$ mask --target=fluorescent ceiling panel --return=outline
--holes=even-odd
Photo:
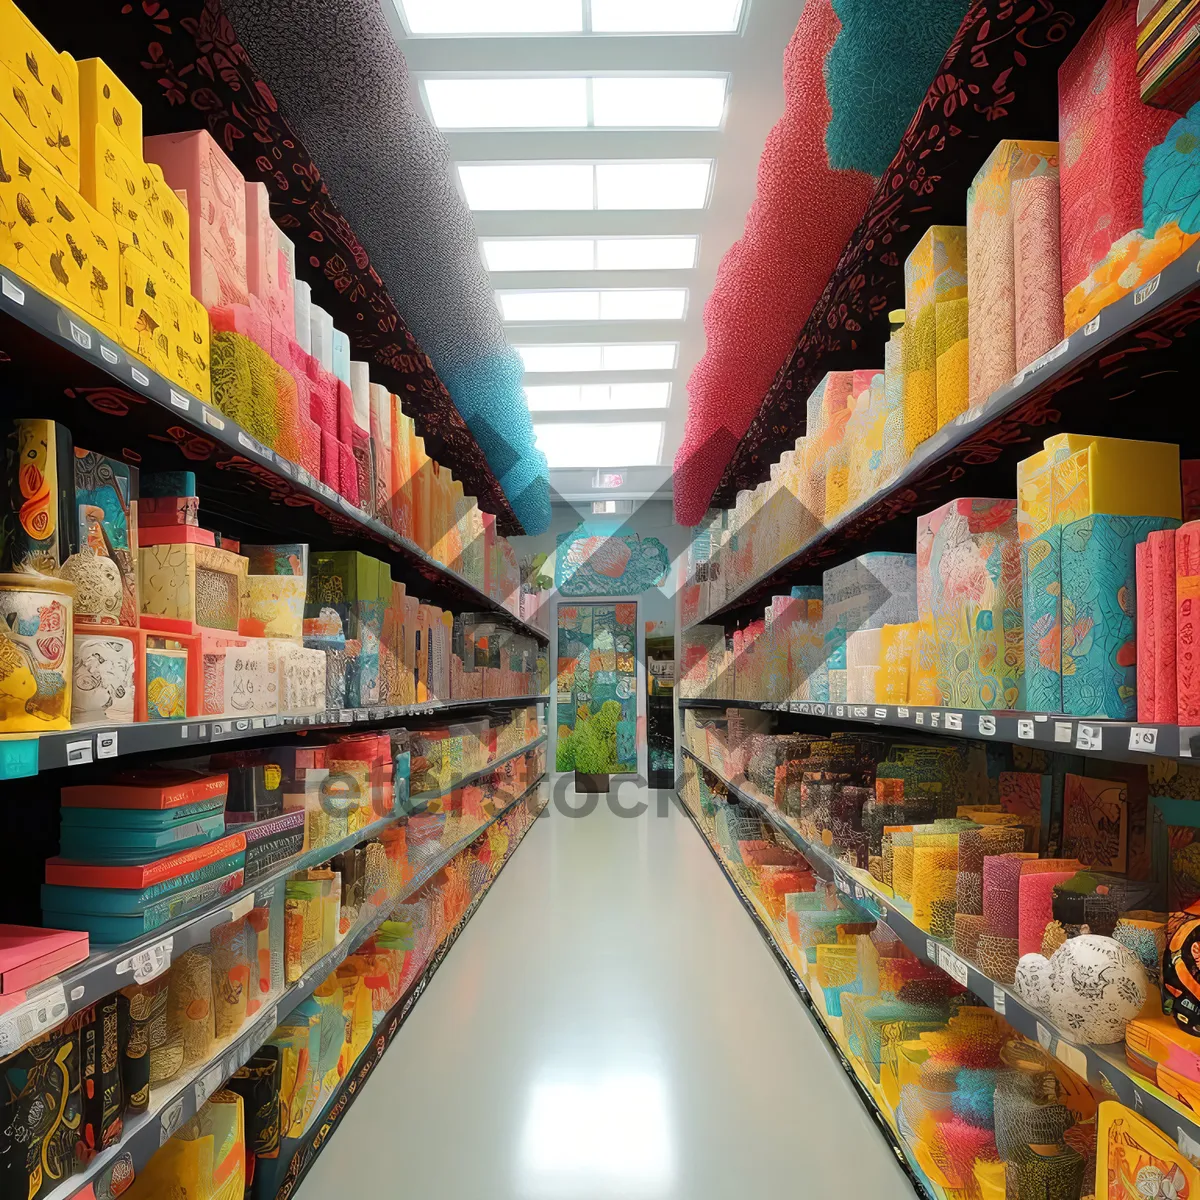
[[[562,33],[581,32],[583,28],[583,0],[440,0],[395,0],[409,31],[414,34],[433,35],[476,35]]]
[[[595,261],[595,240],[586,238],[501,238],[482,240],[482,249],[488,271],[497,272],[530,271],[576,271],[593,269]]]
[[[744,0],[591,0],[591,28],[594,32],[613,33],[654,33],[737,32],[740,23]],[[432,4],[439,0],[425,0]]]
[[[497,298],[503,320],[511,322],[546,322],[551,323],[604,320],[681,320],[686,310],[687,289],[565,289],[536,291],[498,291]]]
[[[600,291],[600,320],[681,320],[686,310],[687,289],[638,289],[622,290],[613,289]]]
[[[524,75],[426,79],[423,84],[433,124],[443,129],[672,128],[719,129],[724,115],[727,76],[534,76]]]
[[[596,268],[600,270],[636,270],[689,269],[695,267],[697,259],[698,238],[693,235],[663,238],[641,237],[598,239],[596,243]]]
[[[676,366],[678,343],[634,343],[630,344],[544,345],[515,346],[522,359],[528,374],[581,372],[671,370]]]
[[[549,386],[528,386],[524,389],[530,412],[609,411],[643,409],[666,409],[669,404],[671,385],[667,382],[649,383],[565,385]]]
[[[468,206],[473,210],[506,211],[674,209],[703,209],[707,202],[713,160],[695,162],[645,161],[626,163],[487,163],[459,164],[458,169]]]
[[[596,208],[625,210],[638,209],[702,209],[706,206],[711,172],[711,161],[698,162],[664,162],[604,163],[596,165]]]
[[[599,76],[592,79],[593,103],[591,124],[596,127],[635,128],[719,128],[724,114],[727,81],[724,76],[637,76],[629,77]]]
[[[487,164],[460,165],[458,169],[468,205],[473,210],[571,210],[592,209],[594,205],[593,165],[587,164],[554,163],[538,164]]]
[[[554,127],[559,128],[583,128],[588,126],[587,80],[581,77],[525,77],[521,78],[484,78],[428,79],[423,83],[433,124],[443,129],[517,129]]]
[[[619,422],[615,423],[562,423],[533,425],[538,448],[542,450],[551,469],[648,466],[659,465],[664,431],[663,422]]]
[[[482,240],[482,250],[488,270],[494,272],[539,271],[634,270],[660,270],[689,269],[696,266],[698,239],[695,235],[662,238],[646,237],[616,238],[499,238]]]

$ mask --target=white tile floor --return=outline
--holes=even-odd
[[[350,1196],[425,1196],[448,1200],[718,1200],[759,1195],[913,1197],[911,1186],[689,820],[671,804],[666,814],[619,819],[604,805],[587,817],[570,819],[554,809],[532,829],[439,970],[298,1193],[300,1200]],[[620,798],[630,804],[640,795],[627,783]]]

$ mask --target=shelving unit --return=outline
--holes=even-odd
[[[966,411],[919,445],[898,478],[759,577],[684,628],[737,619],[788,586],[834,563],[871,549],[911,549],[913,526],[903,518],[923,513],[968,489],[972,495],[1013,495],[1016,460],[1038,448],[1050,425],[1076,421],[1090,433],[1129,437],[1127,399],[1142,384],[1163,402],[1139,411],[1137,437],[1183,443],[1184,452],[1200,451],[1185,412],[1169,391],[1172,377],[1184,371],[1200,351],[1196,325],[1200,318],[1200,245],[1194,246],[1141,288],[1110,305],[1097,317],[1024,369],[980,406]],[[989,471],[1003,470],[1007,485],[1003,491],[990,491]]]
[[[680,699],[680,709],[717,709],[736,708],[902,729],[918,734],[944,735],[1031,746],[1062,753],[1075,753],[1106,760],[1145,763],[1153,757],[1190,760],[1200,752],[1200,728],[1076,718],[1058,714],[1026,712],[992,712],[900,705],[874,704],[860,705],[807,702],[772,703],[740,700]]]
[[[397,897],[376,905],[365,905],[357,925],[336,946],[309,969],[302,978],[276,996],[259,1017],[248,1024],[204,1064],[154,1093],[148,1111],[126,1121],[122,1140],[94,1158],[86,1170],[70,1177],[48,1195],[46,1200],[63,1200],[82,1195],[91,1195],[94,1183],[111,1176],[113,1166],[119,1162],[139,1172],[164,1142],[268,1040],[281,1019],[312,994],[317,986],[378,929],[395,905],[414,895],[453,859],[486,832],[488,828],[532,794],[544,778],[542,774],[520,795],[425,866]],[[387,821],[353,836],[354,843],[365,840]],[[231,919],[227,908],[221,911],[221,921]],[[328,857],[329,851],[322,851],[320,861]],[[143,977],[153,978],[157,971]],[[243,902],[245,911],[252,906]]]
[[[180,390],[76,315],[7,270],[0,271],[0,379],[7,378],[15,397],[29,397],[30,410],[60,416],[76,433],[78,443],[120,458],[123,438],[136,437],[136,461],[147,465],[161,458],[161,469],[187,468],[202,478],[205,507],[219,514],[223,526],[278,535],[282,528],[280,520],[258,525],[258,514],[287,512],[290,535],[316,542],[335,534],[341,547],[376,554],[386,550],[397,577],[416,592],[502,615],[510,626],[546,644],[549,635],[517,618],[493,598],[290,461],[264,446],[218,409]]]
[[[777,938],[770,917],[729,871],[716,846],[712,844],[700,822],[682,797],[677,797],[679,806],[691,822],[709,850],[729,885],[739,900],[787,980],[804,1004],[815,1026],[855,1088],[857,1094],[919,1194],[927,1200],[935,1200],[935,1192],[899,1136],[895,1126],[878,1104],[861,1072],[845,1055],[828,1028],[823,1006],[819,1004],[787,951]]]
[[[183,750],[199,750],[221,743],[248,740],[301,729],[334,730],[362,724],[367,727],[391,720],[436,717],[443,714],[464,714],[493,707],[501,708],[548,702],[549,695],[450,701],[445,703],[332,710],[313,715],[156,721],[113,726],[84,727],[29,737],[25,735],[9,735],[3,742],[37,741],[37,759],[25,773],[31,775],[50,769],[71,767],[120,756]]]
[[[399,815],[382,819],[327,846],[317,847],[281,863],[243,888],[213,904],[119,946],[102,946],[79,964],[33,989],[22,1003],[0,1016],[0,1058],[16,1052],[30,1041],[85,1008],[133,982],[147,982],[168,969],[174,957],[209,940],[212,930],[268,902],[291,874],[327,861],[344,851],[370,840],[404,817]],[[546,742],[545,734],[442,790],[410,797],[408,805],[425,804],[448,795],[469,780],[485,777],[512,760],[537,748]]]
[[[685,748],[683,753],[790,841],[826,879],[832,879],[838,891],[872,919],[884,922],[917,957],[945,971],[1003,1017],[1020,1033],[1035,1041],[1090,1084],[1136,1110],[1181,1145],[1200,1144],[1200,1115],[1179,1105],[1165,1093],[1125,1065],[1123,1046],[1103,1047],[1076,1044],[1065,1037],[1046,1016],[1030,1008],[1012,989],[986,976],[978,967],[957,955],[949,945],[932,937],[912,922],[911,906],[887,893],[867,872],[852,868],[832,857],[823,846],[808,841],[801,832],[743,781],[728,780],[703,759]]]

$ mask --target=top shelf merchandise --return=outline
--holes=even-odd
[[[246,181],[207,132],[141,138],[141,108],[136,98],[101,60],[59,55],[9,0],[0,9],[8,49],[2,62],[31,106],[0,114],[0,193],[6,217],[0,244],[0,325],[12,412],[56,418],[102,465],[119,464],[126,520],[141,500],[128,473],[188,469],[198,475],[228,534],[266,544],[300,533],[315,541],[332,528],[349,548],[386,547],[406,582],[461,604],[507,612],[517,625],[539,616],[510,546],[449,471],[430,457],[399,397],[372,379],[369,364],[351,362],[349,340],[310,299],[308,286],[296,273],[294,249],[270,218],[264,185]],[[35,537],[47,504],[69,514],[51,533],[73,549],[75,516],[53,488],[52,448],[70,460],[70,439],[61,438],[9,475],[20,528]],[[35,134],[31,121],[58,129],[58,146]],[[104,537],[100,512],[89,540],[99,546]],[[169,522],[166,512],[146,512],[144,524]]]

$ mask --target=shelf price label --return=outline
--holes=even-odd
[[[993,985],[993,1009],[1000,1015],[1005,1015],[1007,997],[1005,991],[998,985]]]
[[[996,722],[994,716],[988,715],[979,715],[977,722],[978,733],[983,736],[994,736],[996,732]]]
[[[139,985],[155,979],[169,968],[172,960],[173,942],[173,935],[169,935],[153,945],[142,949],[117,964],[116,971],[117,975],[132,974],[134,983]]]
[[[1056,743],[1060,743],[1071,744],[1073,733],[1073,726],[1071,722],[1060,722],[1056,721],[1054,725],[1054,739]]]
[[[1020,740],[1033,740],[1035,735],[1035,728],[1033,720],[1023,719],[1018,719],[1017,724],[1017,735]]]
[[[944,946],[938,946],[938,966],[949,975],[962,985],[966,986],[968,982],[968,971],[967,964],[954,953]]]
[[[1154,727],[1135,727],[1130,730],[1129,743],[1129,750],[1147,753],[1155,753],[1157,747],[1158,729]]]
[[[7,1056],[17,1051],[34,1039],[59,1025],[69,1014],[68,1004],[63,986],[59,983],[35,998],[29,999],[11,1010],[0,1019],[0,1055]]]
[[[946,712],[944,720],[945,729],[953,731],[962,731],[962,714],[955,712]]]
[[[1080,750],[1101,751],[1103,743],[1103,727],[1080,723],[1077,728],[1075,744],[1075,748]]]

